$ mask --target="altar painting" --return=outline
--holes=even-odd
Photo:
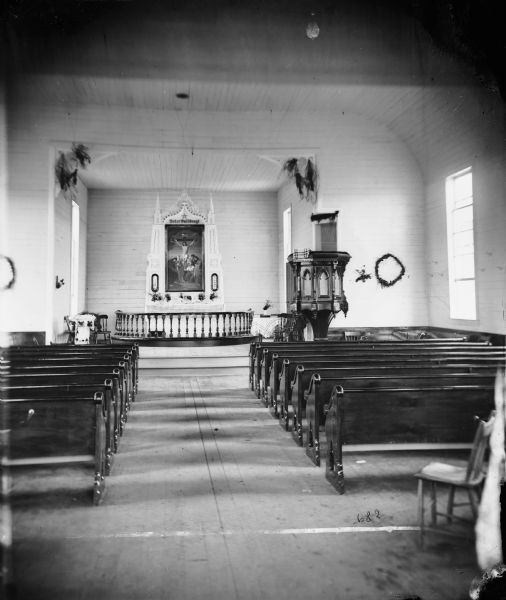
[[[204,291],[204,225],[177,225],[167,224],[166,229],[166,267],[167,271],[166,292],[185,292]]]

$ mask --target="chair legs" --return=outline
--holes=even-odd
[[[450,486],[448,497],[447,510],[447,521],[448,523],[452,523],[453,519],[453,512],[454,502],[455,492],[455,488],[454,486]]]
[[[476,490],[472,489],[468,489],[468,494],[472,511],[475,522],[478,516],[479,498],[477,493]]]
[[[437,507],[436,486],[436,482],[431,482],[430,495],[431,520],[431,524],[434,528],[436,526],[437,518]]]
[[[471,488],[467,490],[469,502],[455,503],[456,486],[450,484],[449,489],[446,512],[437,512],[437,483],[434,481],[426,481],[430,486],[430,497],[429,501],[430,513],[430,525],[429,529],[436,529],[438,515],[446,517],[447,523],[451,524],[456,519],[467,521],[469,519],[454,515],[454,507],[461,506],[470,505],[474,521],[476,522],[478,515],[478,511],[480,500],[480,496],[477,490]],[[425,481],[419,478],[417,495],[418,497],[418,522],[420,530],[419,535],[419,545],[422,550],[427,529],[425,521],[424,494],[424,485]],[[459,536],[462,534],[454,533]]]
[[[420,529],[419,540],[420,547],[423,548],[424,536],[424,483],[423,479],[418,479],[418,520]]]

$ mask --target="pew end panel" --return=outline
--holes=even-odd
[[[292,425],[292,436],[297,444],[300,446],[304,445],[303,419],[306,407],[305,400],[305,384],[304,386],[305,371],[303,365],[297,365],[296,367],[294,379],[290,384],[291,389]]]
[[[313,374],[310,381],[309,386],[304,393],[306,400],[306,427],[305,448],[306,454],[313,462],[316,466],[320,466],[320,447],[319,432],[320,422],[319,413],[321,384],[322,380],[320,374]]]
[[[344,494],[344,476],[342,452],[342,443],[343,403],[343,397],[344,391],[342,386],[337,385],[333,389],[329,403],[329,409],[326,416],[325,429],[325,433],[327,442],[326,449],[327,454],[326,459],[326,468],[325,477],[340,495]]]
[[[289,375],[289,362],[287,359],[283,359],[281,370],[279,377],[279,389],[277,397],[275,399],[277,406],[277,412],[280,424],[286,432],[290,429],[290,421],[289,406],[291,403],[291,391]]]

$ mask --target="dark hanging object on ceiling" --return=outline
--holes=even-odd
[[[318,185],[318,172],[315,164],[311,159],[297,158],[289,158],[284,164],[282,169],[289,177],[294,179],[300,198],[309,202],[315,202]]]
[[[74,143],[70,152],[64,153],[60,151],[55,166],[55,175],[59,185],[63,193],[69,193],[74,198],[76,194],[77,178],[79,168],[85,169],[87,165],[91,163],[91,158],[88,152],[88,148],[83,144],[78,144]]]

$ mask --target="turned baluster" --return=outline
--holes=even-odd
[[[229,323],[229,328],[228,335],[231,336],[232,336],[232,313],[228,313]]]
[[[180,338],[181,336],[181,315],[178,314],[177,317],[178,322],[178,326],[177,337]]]
[[[238,335],[237,324],[237,317],[238,317],[237,313],[234,313],[234,335]]]
[[[195,338],[198,337],[197,334],[197,315],[193,315],[194,322],[193,323],[193,336],[191,336]]]
[[[204,327],[205,325],[205,315],[201,315],[201,336],[202,338],[205,337]]]
[[[209,338],[213,337],[212,334],[212,317],[214,313],[209,313],[209,332],[208,336]]]
[[[170,327],[169,336],[171,338],[173,338],[173,322],[172,324],[173,319],[173,315],[171,314],[169,314],[169,322],[170,320],[169,327]]]
[[[184,337],[188,337],[188,333],[189,329],[188,330],[189,315],[186,315],[185,317],[186,323],[185,328],[186,326],[186,336]]]
[[[162,314],[162,337],[166,337],[166,333],[165,329],[166,323],[166,315],[164,314]]]
[[[220,314],[221,313],[214,313],[216,318],[216,337],[220,337],[219,324],[220,318],[219,320]]]

